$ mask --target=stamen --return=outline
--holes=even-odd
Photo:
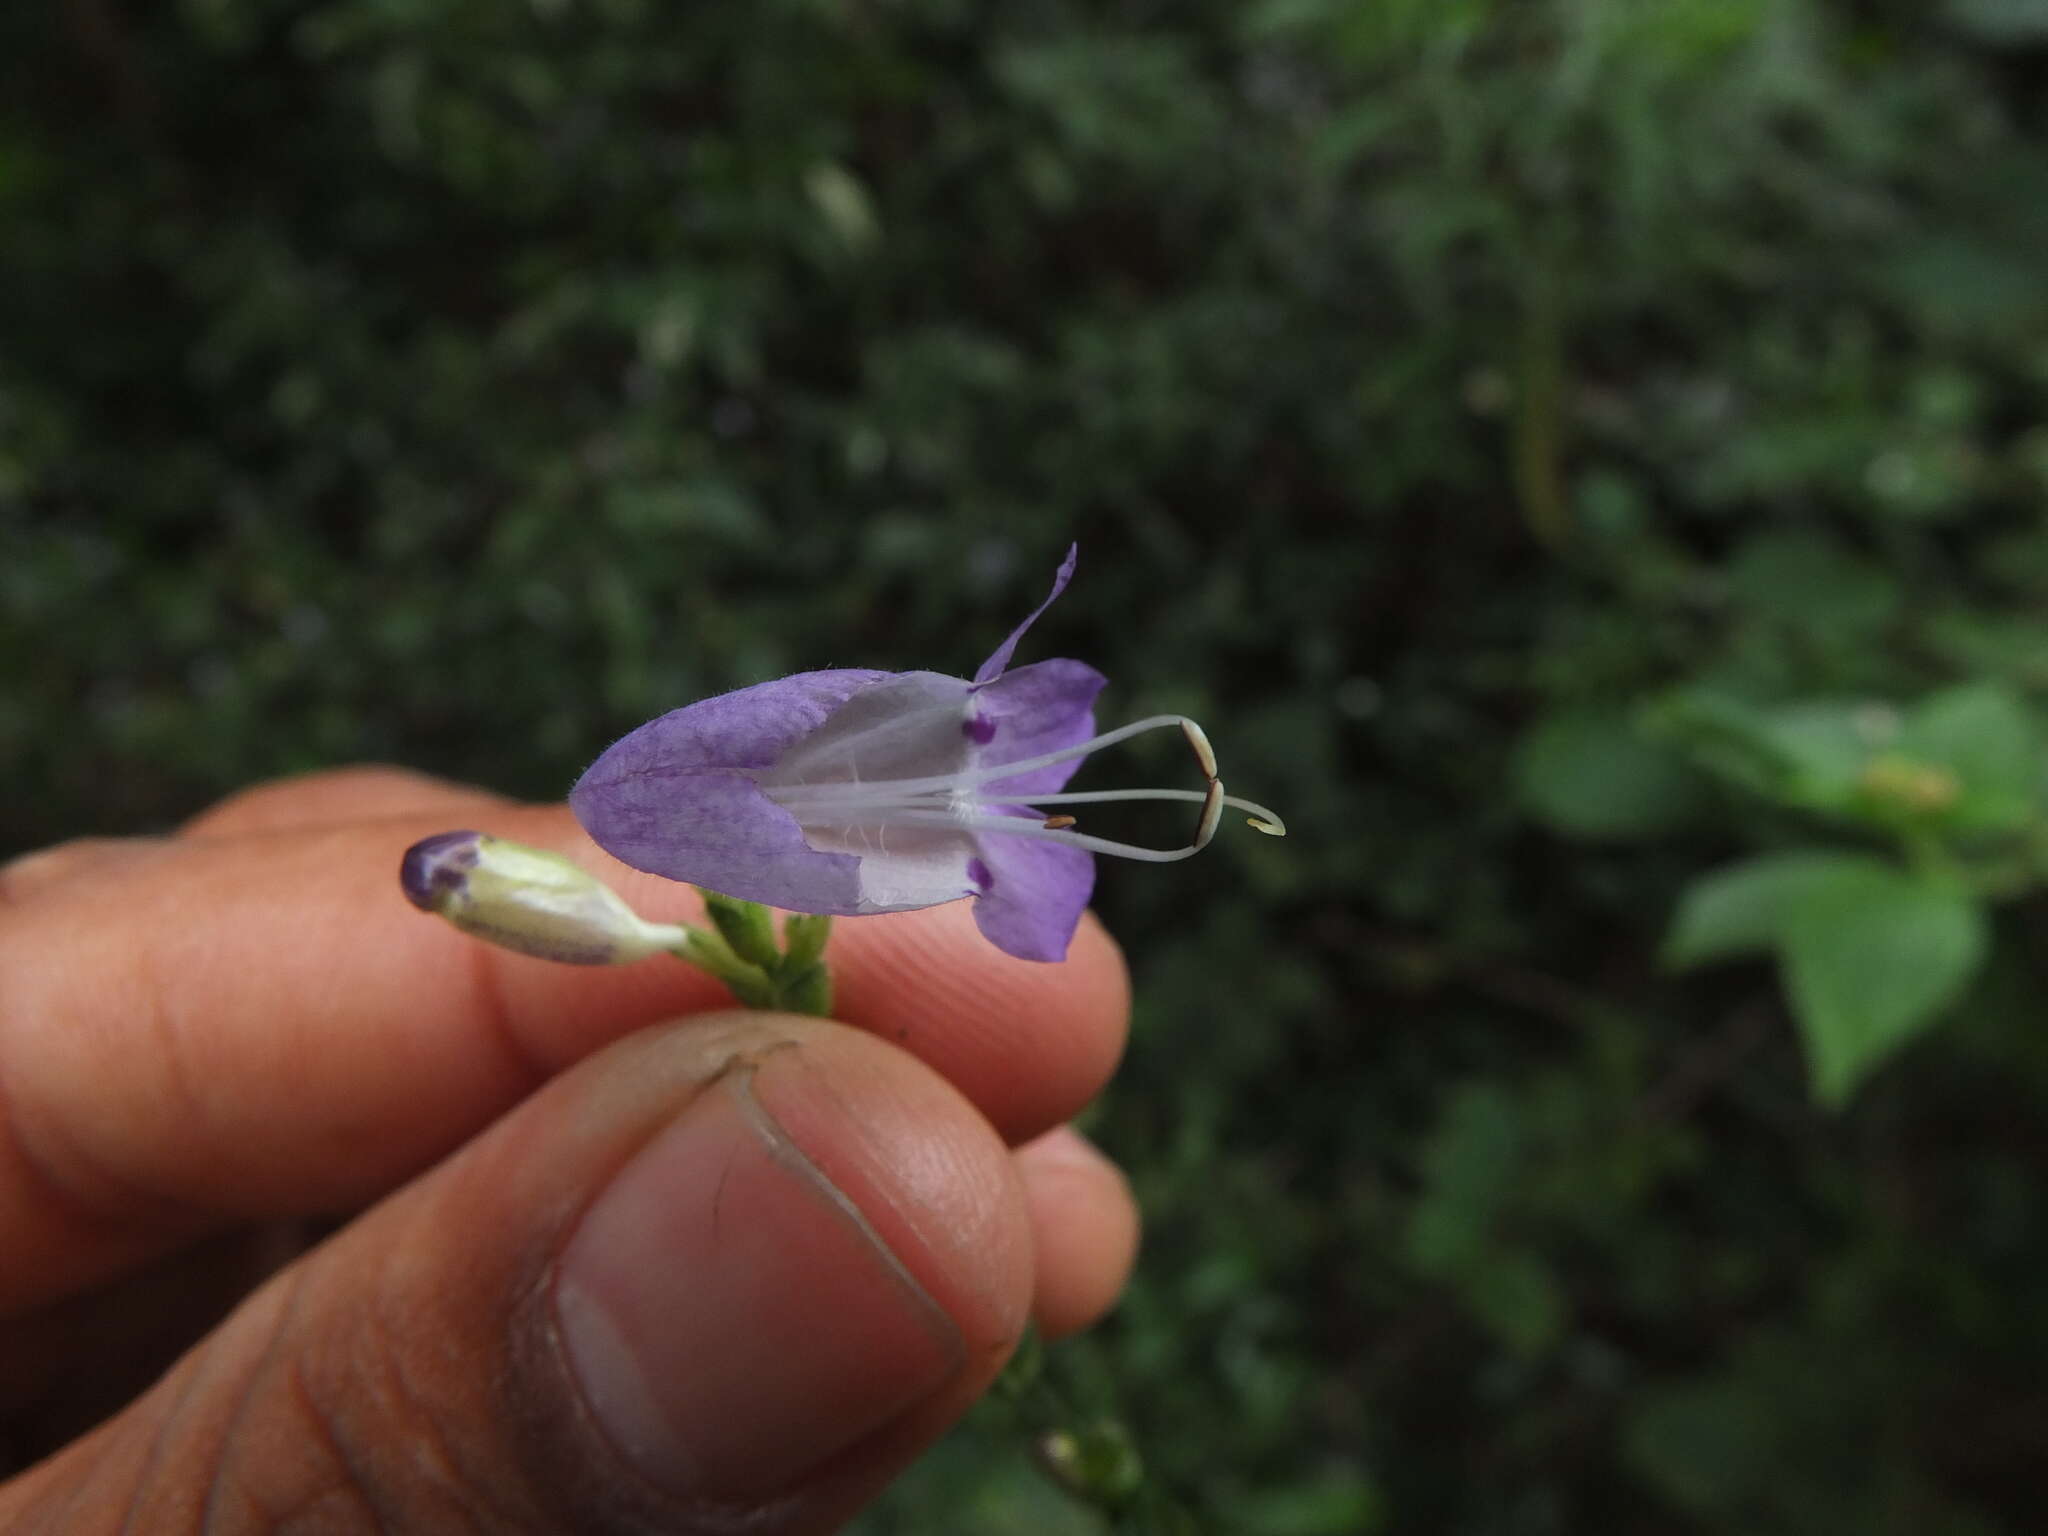
[[[966,772],[910,778],[817,784],[761,785],[764,794],[807,825],[846,822],[877,830],[893,824],[978,828],[1019,836],[1036,836],[1118,856],[1161,862],[1188,857],[1211,841],[1225,806],[1246,811],[1249,826],[1268,836],[1286,836],[1284,820],[1264,805],[1225,794],[1217,774],[1215,753],[1199,723],[1180,715],[1159,715],[1133,722],[1068,748]],[[971,790],[1082,757],[1145,732],[1178,725],[1209,782],[1204,791],[1160,788],[996,795],[968,794]],[[1195,844],[1176,850],[1147,849],[1073,832],[1075,817],[1059,813],[1046,816],[1035,826],[1021,818],[975,816],[965,806],[1020,806],[1034,808],[1129,800],[1176,800],[1203,804]]]
[[[799,797],[803,801],[896,799],[932,791],[955,791],[1012,778],[1031,771],[1081,758],[1145,732],[1169,726],[1195,725],[1184,716],[1160,715],[1139,720],[1069,747],[1013,762],[986,766],[967,772],[898,779],[807,785],[762,785],[765,794],[786,806]]]
[[[985,805],[1027,805],[1034,806],[1114,802],[1132,800],[1174,800],[1194,803],[1206,801],[1206,791],[1160,788],[1066,792],[1043,795],[976,796],[976,802]],[[1278,814],[1259,804],[1236,796],[1224,796],[1224,806],[1247,812],[1249,824],[1272,836],[1286,836],[1285,823]]]
[[[1093,852],[1148,862],[1173,862],[1188,858],[1202,850],[1199,844],[1168,850],[1144,848],[1063,829],[1052,829],[1029,819],[994,816],[955,815],[946,811],[913,809],[891,809],[882,822],[869,824],[930,826],[981,831],[1004,835],[1040,838]]]

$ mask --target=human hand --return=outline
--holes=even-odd
[[[715,982],[680,963],[570,969],[488,948],[412,911],[395,885],[400,853],[421,835],[466,824],[576,856],[651,919],[695,918],[693,891],[629,871],[593,848],[562,809],[530,807],[392,769],[353,769],[257,788],[221,804],[169,839],[71,843],[0,869],[0,1464],[0,1528],[46,1531],[829,1531],[958,1418],[997,1372],[1029,1315],[1051,1334],[1086,1325],[1114,1300],[1135,1249],[1136,1214],[1119,1174],[1062,1123],[1102,1086],[1121,1046],[1129,993],[1118,951],[1090,919],[1060,966],[1013,961],[981,940],[963,905],[837,924],[830,954],[843,1024],[733,1010]]]

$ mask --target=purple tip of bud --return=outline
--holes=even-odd
[[[977,714],[962,723],[962,731],[976,746],[987,746],[994,738],[997,731],[997,721]]]
[[[459,890],[479,861],[480,834],[472,830],[456,830],[433,835],[411,846],[402,857],[401,883],[408,900],[422,911],[438,912],[446,897]]]
[[[978,856],[970,859],[967,865],[967,876],[981,893],[985,894],[992,889],[994,882],[992,872],[987,864]]]

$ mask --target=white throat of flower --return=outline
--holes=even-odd
[[[1139,720],[1064,749],[1021,760],[922,777],[808,784],[762,785],[763,793],[805,825],[940,828],[1045,839],[1092,852],[1150,862],[1169,862],[1191,857],[1209,844],[1226,805],[1245,811],[1250,826],[1270,836],[1286,835],[1281,816],[1256,803],[1225,794],[1209,739],[1197,723],[1181,715],[1161,715]],[[979,789],[1032,771],[1079,759],[1145,732],[1169,726],[1179,726],[1207,780],[1206,789],[1148,788],[1034,794],[981,794]],[[1015,815],[987,814],[983,808],[1063,806],[1139,800],[1177,800],[1202,805],[1195,840],[1183,847],[1157,850],[1072,831],[1076,817],[1055,812],[1036,822]]]

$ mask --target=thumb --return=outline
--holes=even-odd
[[[274,1278],[124,1413],[0,1491],[0,1526],[64,1529],[267,1529],[297,1520],[322,1531],[824,1531],[835,1527],[959,1415],[990,1380],[1025,1322],[1032,1268],[1025,1204],[1002,1141],[953,1089],[915,1059],[862,1032],[817,1021],[751,1013],[701,1018],[624,1039],[551,1083],[446,1163],[398,1192]]]

